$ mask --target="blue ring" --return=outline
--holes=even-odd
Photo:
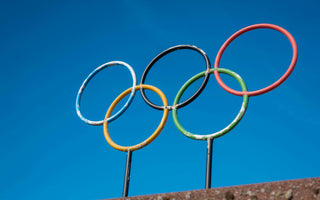
[[[92,72],[89,75],[82,84],[77,95],[76,100],[76,111],[79,118],[87,124],[96,126],[101,125],[106,121],[107,122],[111,122],[119,117],[128,107],[131,103],[135,94],[136,90],[135,91],[136,82],[137,82],[135,73],[132,67],[128,64],[124,62],[120,61],[112,61],[107,63],[106,63],[98,67]],[[133,83],[130,95],[127,101],[123,107],[116,113],[112,116],[106,119],[107,120],[96,121],[92,121],[87,119],[81,114],[80,109],[80,102],[82,95],[83,92],[85,88],[89,82],[96,74],[102,70],[107,67],[111,66],[113,65],[122,65],[126,67],[127,67],[131,74],[133,81]]]

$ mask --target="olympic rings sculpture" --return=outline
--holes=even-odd
[[[167,120],[168,112],[172,110],[173,119],[175,124],[179,131],[183,133],[187,137],[198,140],[205,140],[217,138],[227,133],[237,125],[245,114],[248,104],[248,100],[250,96],[255,96],[263,94],[274,89],[283,83],[290,75],[294,69],[297,61],[298,53],[297,45],[292,35],[286,30],[281,27],[271,24],[256,24],[244,28],[236,32],[228,39],[225,42],[220,49],[215,59],[214,68],[211,68],[209,59],[205,52],[196,46],[188,45],[180,45],[172,47],[162,52],[153,59],[148,65],[143,74],[139,86],[136,85],[136,76],[134,71],[130,65],[124,62],[118,61],[114,61],[103,64],[94,70],[85,80],[79,90],[76,100],[76,111],[81,120],[90,125],[103,125],[104,134],[107,142],[114,148],[121,151],[135,151],[151,143],[161,132]],[[273,29],[285,35],[289,40],[292,46],[293,54],[289,67],[283,76],[278,80],[272,84],[262,89],[254,91],[248,91],[246,85],[241,77],[233,71],[227,69],[219,68],[221,58],[225,50],[231,42],[244,33],[256,29],[260,29],[262,28]],[[218,83],[223,89],[232,94],[239,96],[243,96],[243,102],[240,111],[234,120],[226,127],[218,132],[206,135],[200,135],[191,133],[185,130],[180,123],[177,116],[177,110],[182,107],[186,106],[199,96],[207,84],[209,76],[213,73]],[[173,105],[169,106],[166,98],[162,91],[155,87],[144,83],[147,75],[152,66],[160,59],[169,53],[183,49],[188,49],[193,50],[201,54],[205,61],[206,65],[206,70],[196,75],[190,79],[181,87],[174,100]],[[82,94],[86,86],[93,77],[100,71],[105,68],[114,65],[120,65],[124,66],[130,71],[133,82],[132,87],[126,90],[116,98],[109,108],[105,116],[105,119],[100,121],[92,121],[85,118],[80,111],[80,102]],[[159,110],[163,110],[163,117],[158,127],[152,135],[140,144],[125,147],[114,143],[110,137],[108,130],[108,124],[119,117],[128,107],[134,98],[136,90],[140,90],[142,96],[145,102],[150,106]],[[204,79],[200,87],[190,98],[183,102],[179,103],[180,98],[186,89],[195,81],[204,76]],[[241,86],[242,91],[237,91],[230,88],[224,84],[220,77],[220,73],[228,74],[237,80]],[[151,90],[157,93],[161,98],[163,105],[161,106],[153,104],[147,97],[144,91],[146,89]],[[126,103],[117,113],[112,116],[111,115],[116,105],[129,93],[131,93]]]

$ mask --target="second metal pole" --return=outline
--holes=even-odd
[[[128,195],[129,184],[130,178],[131,163],[132,157],[132,151],[128,150],[127,152],[126,167],[125,172],[125,176],[123,190],[123,197],[127,197]]]
[[[211,183],[212,167],[212,149],[213,139],[208,139],[207,142],[207,153],[206,174],[206,178],[205,189],[207,189],[211,188]]]

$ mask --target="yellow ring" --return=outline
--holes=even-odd
[[[104,135],[107,142],[114,148],[121,151],[134,151],[140,149],[149,144],[159,135],[162,130],[163,129],[168,117],[168,109],[164,109],[164,111],[162,119],[159,125],[152,135],[144,141],[142,143],[132,146],[121,146],[113,142],[113,141],[110,137],[108,130],[108,124],[109,124],[106,120],[108,118],[109,118],[117,104],[127,95],[132,91],[132,88],[130,88],[126,90],[116,98],[109,108],[106,114],[105,119],[105,121],[103,124]],[[141,84],[142,85],[138,85],[133,89],[138,90],[141,88],[151,90],[157,93],[160,97],[165,107],[169,106],[168,105],[168,102],[165,96],[161,90],[155,87],[154,86]]]

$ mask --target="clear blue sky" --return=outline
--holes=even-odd
[[[202,48],[208,55],[212,64],[220,47],[227,38],[241,28],[258,23],[272,23],[287,29],[296,39],[299,51],[298,63],[291,76],[279,87],[264,95],[250,98],[247,112],[236,128],[226,135],[213,141],[213,187],[218,187],[320,176],[319,91],[320,82],[319,73],[320,18],[318,1],[200,1],[32,1],[2,1],[0,5],[1,24],[0,39],[1,76],[0,81],[1,98],[0,165],[0,200],[25,199],[97,199],[118,197],[122,196],[122,188],[126,153],[111,148],[104,139],[102,127],[93,127],[83,123],[76,114],[74,104],[79,87],[90,72],[101,64],[114,60],[120,60],[128,63],[134,68],[139,82],[145,67],[160,52],[174,45],[191,44]],[[137,195],[192,190],[204,188],[206,142],[188,139],[176,129],[170,113],[166,126],[158,138],[147,147],[133,153],[132,172],[129,195]],[[231,44],[223,56],[220,66],[233,70],[243,77],[250,91],[259,89],[276,81],[286,70],[291,60],[292,52],[289,41],[279,32],[263,29],[244,34]],[[243,98],[228,94],[217,85],[215,78],[211,76],[207,87],[195,101],[178,112],[181,122],[187,130],[201,134],[207,134],[222,129],[236,116]],[[184,82],[205,69],[204,62],[198,54],[184,50],[169,55],[154,66],[147,77],[146,83],[156,86],[164,92],[171,105],[177,92]],[[130,73],[123,67],[111,67],[100,73],[86,88],[82,103],[82,114],[93,120],[101,120],[115,97],[131,85]],[[135,144],[145,139],[157,126],[161,118],[162,112],[151,108],[143,101],[138,92],[130,108],[117,120],[110,124],[110,134],[115,141],[122,145]],[[231,77],[223,76],[224,80],[234,88],[239,87]]]

